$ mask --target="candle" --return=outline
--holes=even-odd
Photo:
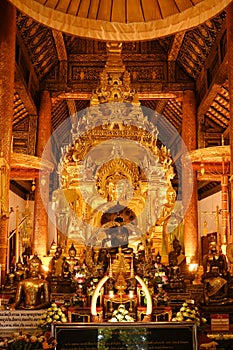
[[[131,290],[129,292],[129,297],[132,298],[134,297],[134,292],[135,291]]]

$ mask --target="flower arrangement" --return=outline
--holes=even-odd
[[[17,333],[14,333],[12,337],[8,338],[1,338],[0,336],[0,349],[17,350],[25,350],[44,349],[55,349],[57,342],[55,338],[46,336],[46,334],[34,334],[32,335],[24,333],[21,331]]]
[[[48,311],[44,313],[39,321],[39,327],[40,327],[44,330],[50,330],[51,328],[51,324],[57,322],[67,323],[67,319],[65,314],[61,308],[55,303],[52,303],[50,307],[46,310]]]
[[[196,304],[188,303],[183,303],[182,306],[175,316],[172,320],[172,321],[176,321],[180,322],[189,321],[196,322],[199,329],[203,327],[206,323],[207,322],[206,318],[202,317],[201,314],[201,313],[197,306],[194,305]]]
[[[124,305],[122,304],[120,305],[119,305],[118,309],[113,311],[112,318],[108,321],[111,322],[134,322],[134,321],[133,317],[130,316],[128,310],[126,310]]]
[[[154,295],[154,301],[156,306],[165,305],[165,306],[169,305],[170,299],[170,298],[167,292],[164,290],[160,288],[159,289],[158,293]]]

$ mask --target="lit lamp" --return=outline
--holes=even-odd
[[[129,298],[134,298],[134,291],[133,290],[129,290]]]
[[[109,292],[109,298],[113,298],[114,296],[114,292],[115,291],[111,290]]]
[[[198,264],[196,263],[190,263],[189,266],[189,271],[192,273],[196,273],[198,269]]]

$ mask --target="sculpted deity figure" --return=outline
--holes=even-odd
[[[232,302],[232,299],[229,298],[229,289],[228,287],[230,278],[230,274],[228,270],[228,267],[225,255],[222,252],[218,253],[217,250],[216,242],[212,241],[209,245],[209,254],[206,255],[203,260],[204,273],[202,276],[202,281],[204,285],[204,300],[205,304],[221,304],[219,305],[226,304]]]
[[[30,309],[39,309],[46,308],[49,304],[50,300],[49,299],[49,283],[45,280],[40,277],[41,269],[41,262],[39,258],[34,255],[29,263],[29,269],[30,277],[23,280],[18,283],[16,293],[15,302],[11,305],[10,309],[13,310],[17,308]]]
[[[76,250],[73,244],[73,242],[71,246],[69,249],[69,258],[68,256],[67,261],[69,265],[69,270],[72,276],[73,275],[75,274],[75,266],[79,265],[78,264],[78,259],[76,257]]]
[[[61,248],[59,247],[58,246],[55,252],[53,257],[52,258],[49,263],[49,274],[54,277],[61,277],[62,275],[62,265],[64,260],[62,259],[64,258],[62,254]]]
[[[171,243],[169,238],[169,234],[167,231],[167,225],[169,220],[171,216],[175,205],[176,197],[176,193],[172,186],[169,186],[166,192],[166,201],[164,205],[160,215],[158,219],[157,220],[156,225],[161,226],[162,224],[163,228],[163,235],[167,252],[169,253],[170,251],[170,247]]]

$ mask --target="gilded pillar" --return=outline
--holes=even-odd
[[[7,266],[8,226],[9,198],[10,170],[11,141],[12,137],[12,123],[14,99],[14,81],[15,59],[16,22],[16,10],[7,0],[2,0],[0,3],[0,154],[5,174],[3,179],[1,170],[2,191],[3,189],[5,194],[1,193],[0,203],[1,207],[0,224],[0,259],[1,283],[3,281]]]
[[[188,169],[183,165],[182,174],[182,199],[184,208],[187,208],[184,217],[184,246],[185,254],[187,258],[187,262],[191,262],[195,263],[198,262],[198,219],[197,204],[198,200],[197,193],[197,179],[196,172],[193,172],[193,190],[189,204],[188,202],[189,194],[186,189],[187,181],[190,177],[190,172],[192,172],[192,169]],[[189,90],[184,92],[182,104],[182,138],[186,146],[188,151],[196,149],[197,145],[197,133],[196,110],[196,100],[194,91]]]
[[[222,231],[220,239],[220,242],[217,243],[222,246],[222,245],[226,247],[226,245],[228,241],[227,233],[228,227],[228,175],[222,175],[221,180],[222,198]]]
[[[47,215],[49,200],[49,172],[41,170],[40,178],[36,180],[35,198],[34,211],[34,227],[33,248],[33,252],[37,252],[38,255],[42,256],[47,255],[48,249],[48,215]],[[42,157],[44,149],[51,135],[51,99],[49,91],[43,91],[41,94],[41,98],[39,111],[38,115],[37,148],[37,156]],[[49,151],[45,159],[49,161]],[[44,195],[42,199],[41,193]]]
[[[229,128],[230,148],[231,159],[230,164],[230,203],[231,201],[230,210],[230,233],[228,243],[232,243],[233,219],[233,49],[232,51],[233,43],[233,3],[231,2],[228,6],[226,10],[226,18],[227,40],[227,45],[228,65],[227,63],[228,71],[228,77],[230,104],[230,119]]]

